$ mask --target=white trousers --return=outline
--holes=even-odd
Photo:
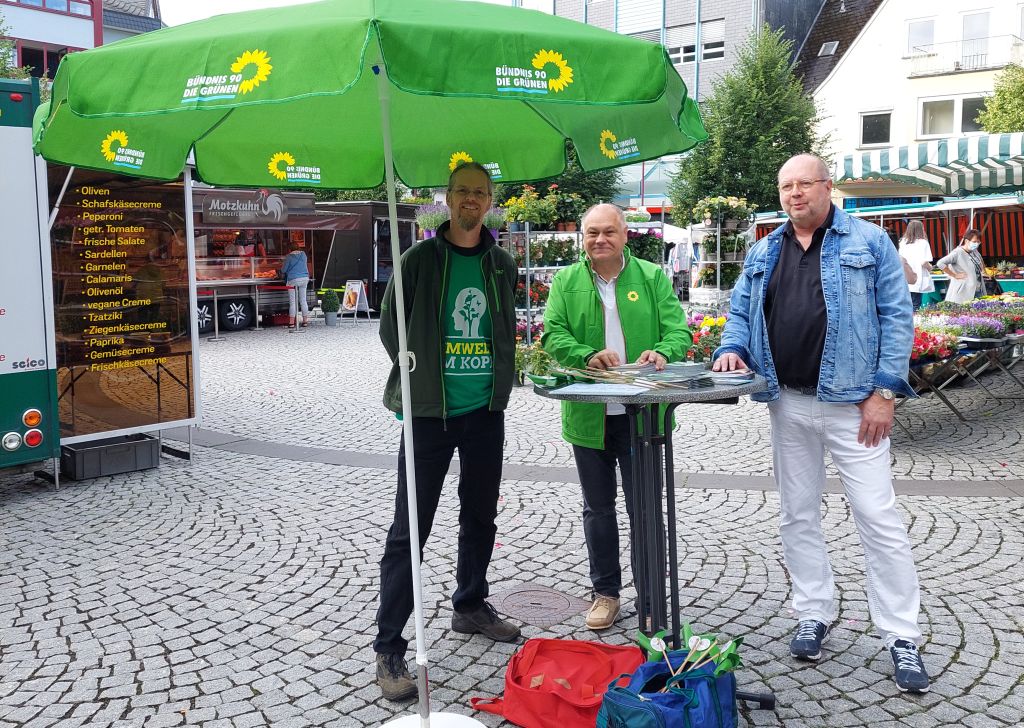
[[[780,492],[781,510],[780,530],[785,561],[792,581],[793,598],[792,605],[798,619],[813,619],[829,624],[836,619],[835,585],[821,524],[821,498],[825,484],[824,453],[828,449],[842,481],[866,557],[866,588],[870,617],[888,647],[896,638],[919,642],[922,635],[918,626],[920,595],[918,579],[907,531],[896,508],[891,476],[889,439],[870,449],[857,441],[861,413],[856,405],[820,402],[814,397],[783,389],[779,400],[769,403],[775,478]]]

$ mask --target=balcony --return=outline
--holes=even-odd
[[[910,78],[1000,69],[1009,64],[1021,64],[1024,59],[1024,41],[1014,35],[1003,35],[976,39],[940,43],[914,48],[909,59],[911,65]]]

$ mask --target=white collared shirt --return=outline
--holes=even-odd
[[[617,280],[622,269],[621,267],[619,273],[607,281],[594,270],[593,274],[596,288],[603,304],[604,312],[605,348],[613,350],[618,354],[621,364],[627,364],[626,345],[617,308],[616,291]],[[606,413],[610,415],[625,414],[625,407],[620,404],[606,404]],[[622,267],[624,268],[625,260],[623,255]]]

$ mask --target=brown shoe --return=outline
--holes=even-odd
[[[418,688],[414,677],[409,672],[403,655],[378,653],[376,657],[376,668],[377,682],[385,699],[396,702],[411,700],[418,696]]]
[[[607,629],[613,625],[620,611],[620,602],[619,598],[597,594],[586,616],[586,625],[589,629],[597,631]]]

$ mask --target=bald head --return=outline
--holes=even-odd
[[[618,221],[623,229],[627,228],[624,212],[620,207],[612,203],[599,203],[588,208],[582,217],[581,222],[581,227],[586,230],[587,221],[592,215],[597,214],[603,218],[609,215],[613,215]]]
[[[784,173],[798,167],[802,170],[812,171],[815,178],[830,178],[830,173],[829,168],[826,162],[818,156],[808,153],[803,153],[794,156],[787,160],[780,169],[777,177],[781,180]]]

